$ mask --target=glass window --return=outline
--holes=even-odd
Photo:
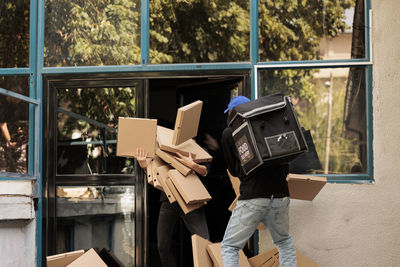
[[[0,172],[10,172],[22,174],[28,174],[28,159],[29,129],[29,103],[27,103],[11,96],[0,94]]]
[[[305,137],[309,145],[309,151],[295,159],[291,164],[291,171],[297,173],[332,174],[367,173],[367,155],[366,116],[366,88],[365,75],[366,69],[361,67],[345,68],[299,69],[288,69],[260,70],[260,95],[262,96],[276,92],[281,92],[291,96],[301,125],[304,129]]]
[[[1,88],[20,94],[25,96],[29,96],[29,77],[27,76],[17,76],[14,75],[10,76],[0,76],[0,88]]]
[[[150,2],[149,10],[150,22],[149,20],[150,49],[149,53],[150,63],[195,63],[250,61],[250,56],[249,50],[250,44],[250,18],[249,5],[250,1],[224,1],[218,0],[209,2],[207,1],[166,1],[156,0]]]
[[[30,0],[24,0],[16,1],[14,0],[2,0],[0,4],[0,68],[29,67],[29,29],[30,7]]]
[[[45,0],[45,33],[44,66],[86,66],[90,65],[94,66],[107,65],[127,65],[138,64],[140,60],[140,0],[124,0],[120,1],[114,0],[85,1],[77,0]]]
[[[110,254],[113,256],[125,266],[135,266],[135,186],[111,186],[57,187],[57,188],[57,246],[56,253],[62,253],[82,249],[86,250],[92,248],[98,249],[98,254]]]
[[[134,117],[135,103],[135,88],[131,87],[119,87],[117,88],[96,88],[58,89],[58,102],[57,169],[57,174],[127,174],[133,172],[133,159],[116,156],[116,146],[118,117]]]
[[[365,31],[364,0],[345,0],[341,1],[331,0],[297,1],[281,1],[259,0],[259,53],[260,61],[284,61],[307,60],[329,60],[340,59],[361,58],[365,58]]]

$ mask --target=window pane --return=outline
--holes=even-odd
[[[346,59],[355,58],[365,58],[365,31],[364,0],[346,0],[342,1],[330,0],[296,1],[281,1],[259,0],[259,51],[260,61],[318,60]]]
[[[0,68],[27,67],[29,66],[29,29],[30,7],[30,0],[24,0],[16,1],[14,0],[2,0],[0,3]]]
[[[249,5],[250,1],[243,1],[239,0],[229,1],[213,0],[215,1],[176,1],[168,0],[166,1],[156,0],[150,2],[150,63],[182,63],[213,62],[226,62],[249,61],[249,38],[250,26]]]
[[[45,0],[45,49],[44,54],[45,66],[85,66],[90,65],[94,66],[105,65],[123,65],[136,64],[140,62],[140,0],[124,0],[120,1],[114,0],[100,0],[96,1],[90,0],[86,1],[78,0]]]
[[[0,88],[2,88],[22,95],[29,96],[29,77],[27,76],[0,76]]]
[[[29,133],[29,104],[13,97],[0,94],[0,172],[10,172],[23,174],[27,174],[28,170],[28,155]]]
[[[135,99],[135,88],[129,87],[122,88],[94,88],[72,89],[63,89],[58,91],[58,104],[59,108],[58,117],[58,139],[57,155],[58,159],[57,170],[58,174],[127,174],[133,172],[133,160],[131,159],[116,156],[116,146],[117,134],[116,129],[118,121],[118,117],[134,117]]]
[[[135,260],[135,186],[99,186],[97,187],[57,187],[57,244],[56,253],[62,253],[82,249],[86,250],[92,248],[98,248],[100,254],[105,253],[109,253],[113,255],[125,266],[134,266]]]
[[[367,168],[366,133],[366,97],[365,68],[333,68],[331,69],[296,69],[274,70],[264,70],[260,72],[261,81],[260,92],[261,96],[281,91],[286,95],[290,95],[295,106],[301,126],[305,128],[305,136],[309,144],[310,151],[300,156],[291,163],[291,171],[297,173],[327,173],[332,174],[355,173],[366,173]]]

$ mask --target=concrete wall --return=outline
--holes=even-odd
[[[36,224],[34,207],[32,197],[32,183],[29,181],[0,181],[0,267],[25,267],[36,266],[36,247],[35,238]]]
[[[291,200],[291,232],[293,236],[295,246],[298,250],[324,267],[333,266],[400,266],[400,170],[399,166],[400,154],[400,48],[400,17],[397,12],[400,8],[400,0],[372,0],[373,18],[372,32],[373,62],[373,113],[374,139],[373,143],[374,157],[374,174],[375,184],[369,185],[339,184],[328,184],[313,202]],[[267,230],[261,230],[260,235],[260,253],[272,247]]]

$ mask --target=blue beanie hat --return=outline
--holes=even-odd
[[[229,104],[228,103],[228,108],[223,112],[226,113],[230,110],[232,110],[235,106],[249,102],[250,102],[250,99],[244,96],[238,96],[231,99],[231,100]]]

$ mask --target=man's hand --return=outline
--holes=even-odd
[[[201,165],[198,164],[193,161],[193,158],[191,153],[189,153],[189,157],[186,157],[181,154],[178,152],[175,153],[180,157],[175,157],[175,159],[176,159],[183,164],[193,170],[199,174],[203,176],[206,176],[207,174],[207,169],[205,166]]]
[[[146,152],[144,148],[137,148],[136,152],[135,157],[139,164],[141,168],[146,168],[148,164],[146,159],[147,159],[148,152]]]

